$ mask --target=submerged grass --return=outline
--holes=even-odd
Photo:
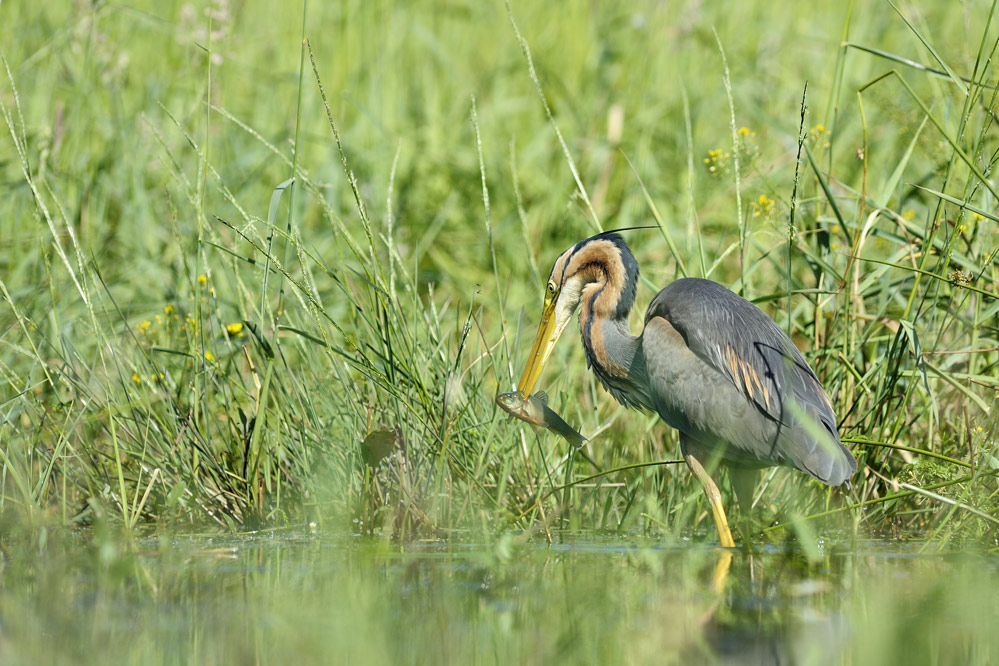
[[[832,491],[784,469],[766,473],[755,508],[776,539],[788,523],[807,536],[810,516],[872,534],[922,534],[941,546],[958,537],[997,546],[999,448],[996,437],[999,214],[994,184],[997,29],[991,7],[886,9],[874,3],[789,9],[777,23],[761,2],[714,10],[702,6],[454,3],[389,9],[376,3],[338,3],[278,14],[217,1],[204,11],[171,2],[130,9],[104,3],[5,6],[5,82],[0,92],[7,149],[0,158],[0,294],[0,513],[30,523],[217,523],[223,526],[313,521],[396,535],[567,524],[619,530],[711,527],[696,486],[677,465],[634,465],[676,458],[676,435],[653,417],[624,411],[597,385],[572,341],[563,344],[544,382],[556,410],[592,440],[588,450],[600,469],[566,455],[564,442],[499,417],[492,396],[514,386],[535,328],[541,281],[555,255],[594,229],[657,223],[661,232],[629,232],[644,275],[640,305],[677,275],[696,272],[731,286],[788,325],[833,398],[844,439],[862,462],[849,492]],[[799,143],[800,99],[807,79],[806,120]]]

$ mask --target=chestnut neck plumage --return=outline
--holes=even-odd
[[[649,395],[647,374],[639,337],[631,335],[628,323],[628,316],[634,302],[639,271],[637,263],[624,241],[616,233],[590,239],[581,250],[586,260],[578,272],[584,281],[580,299],[579,324],[588,363],[602,383],[618,401],[627,406],[653,409]],[[593,243],[598,239],[605,242]]]

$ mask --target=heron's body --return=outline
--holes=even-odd
[[[659,292],[648,307],[642,335],[632,336],[627,319],[634,300],[639,267],[621,236],[610,233],[591,237],[562,252],[553,267],[537,339],[519,388],[525,396],[533,387],[555,343],[578,307],[581,336],[589,365],[606,388],[623,405],[653,411],[679,432],[683,454],[711,496],[718,492],[705,469],[721,462],[737,473],[732,479],[738,490],[755,477],[754,470],[773,465],[790,465],[831,486],[845,483],[856,470],[856,461],[840,441],[830,401],[813,371],[782,329],[756,306],[715,282],[693,278],[679,279]],[[712,504],[720,534],[728,530],[719,501]]]

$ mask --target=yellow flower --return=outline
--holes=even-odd
[[[138,326],[140,333],[145,334],[151,326],[153,324],[148,320],[143,320]]]
[[[827,130],[823,124],[818,124],[809,129],[809,135],[812,141],[816,141],[820,139],[820,138],[829,137],[831,133]],[[828,146],[828,142],[824,145]]]
[[[760,214],[769,216],[773,211],[775,201],[764,194],[760,194],[753,205],[755,209],[753,213],[754,218],[762,215]]]
[[[132,378],[132,379],[136,384],[140,384],[141,382],[141,377],[137,374],[139,373],[133,373]]]
[[[743,126],[739,128],[737,132],[739,136],[745,137],[749,135],[750,131],[748,127]]]
[[[226,327],[227,332],[231,335],[235,335],[241,332],[242,328],[243,328],[243,324],[239,322],[235,322],[228,325]]]
[[[175,309],[173,305],[167,304],[169,305],[164,306],[164,312],[166,315],[170,315],[174,313]]]
[[[210,351],[206,351],[204,355],[206,361],[211,362],[209,363],[214,362],[215,359],[213,355]]]
[[[204,286],[207,284],[208,278],[204,275],[199,275],[197,279],[199,284],[199,285]]]

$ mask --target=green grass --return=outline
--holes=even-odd
[[[955,537],[994,544],[999,504],[995,403],[999,357],[995,169],[996,27],[991,8],[873,4],[786,7],[778,15],[753,2],[713,9],[696,4],[512,3],[521,43],[502,3],[315,3],[284,14],[215,0],[212,15],[180,3],[4,5],[3,149],[0,153],[0,513],[31,524],[156,523],[280,524],[310,520],[405,536],[464,528],[579,526],[609,529],[711,529],[697,487],[683,467],[664,465],[624,469],[551,493],[594,472],[579,460],[567,466],[564,442],[500,416],[491,399],[518,379],[540,312],[540,286],[557,253],[595,230],[658,223],[660,229],[628,233],[645,278],[632,326],[657,290],[680,275],[707,275],[756,301],[790,330],[833,397],[843,436],[862,464],[851,491],[832,491],[784,469],[765,474],[756,505],[763,523],[794,524],[798,533],[841,525],[869,534],[916,534],[942,546]],[[604,470],[677,457],[676,435],[652,416],[623,411],[594,381],[570,332],[541,380],[559,413],[593,439],[591,453]],[[373,430],[398,431],[399,454],[371,471],[361,462],[362,441]],[[800,104],[807,80],[807,113],[801,126]]]

